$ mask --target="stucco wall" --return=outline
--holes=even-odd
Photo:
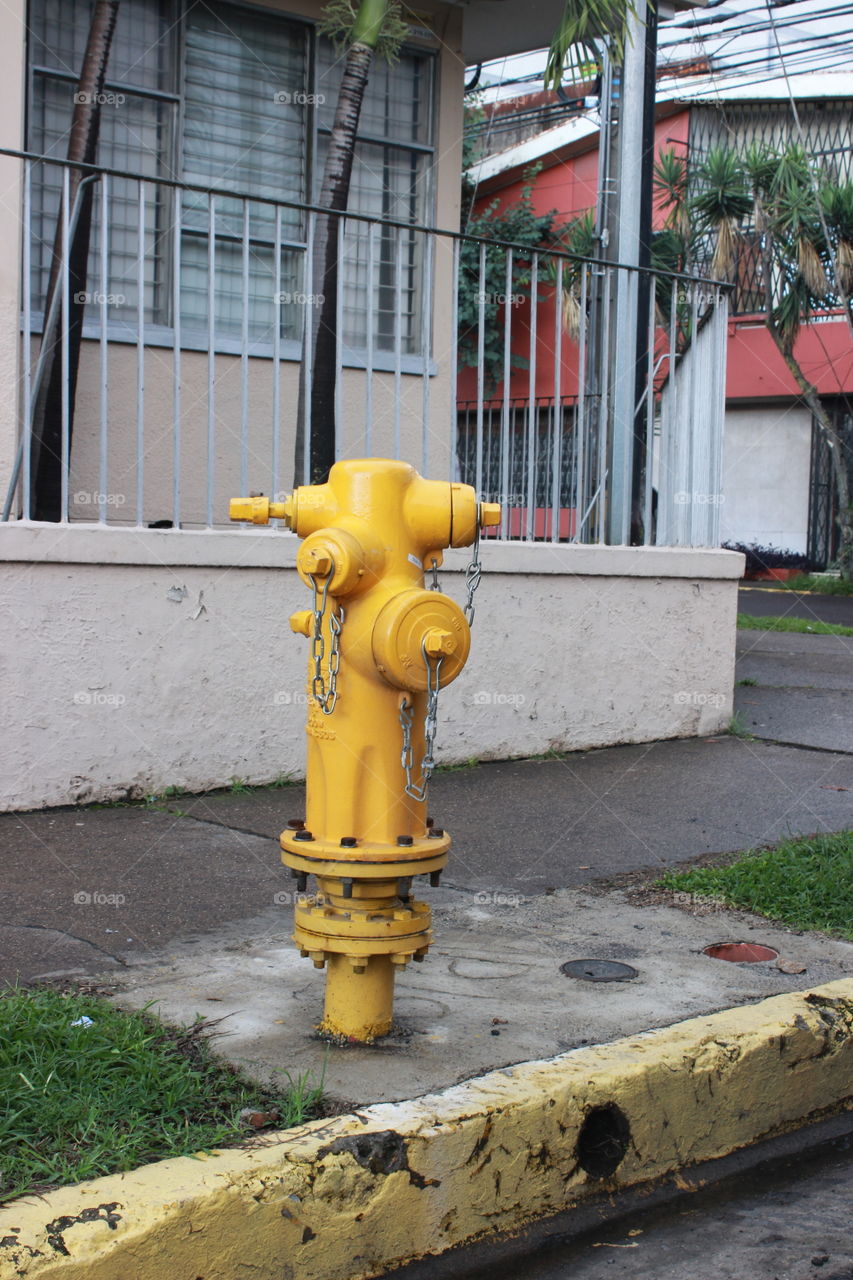
[[[809,411],[796,405],[780,405],[727,409],[725,423],[723,506],[721,512],[721,536],[723,541],[771,545],[784,550],[805,552],[807,548],[810,474],[811,418]]]
[[[144,795],[172,785],[201,790],[226,784],[234,776],[257,783],[302,771],[307,643],[289,632],[287,615],[308,600],[292,566],[297,539],[284,533],[190,533],[9,526],[0,531],[0,578],[9,607],[2,620],[3,694],[8,726],[0,748],[2,807],[12,809]],[[461,678],[441,695],[439,757],[444,762],[503,757],[712,732],[731,716],[737,579],[743,557],[723,552],[593,547],[559,548],[489,545],[477,605],[472,658]],[[467,552],[450,553],[442,585],[461,600]]]

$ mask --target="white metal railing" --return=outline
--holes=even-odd
[[[506,508],[499,537],[529,541],[605,541],[612,459],[636,472],[634,490],[623,499],[636,542],[715,546],[718,542],[727,301],[719,289],[685,277],[634,273],[636,293],[647,307],[654,340],[638,369],[612,371],[614,310],[622,268],[351,213],[337,221],[338,255],[344,269],[335,318],[339,339],[335,376],[336,456],[403,456],[429,475],[463,479]],[[8,487],[4,518],[97,522],[102,526],[211,528],[227,526],[228,498],[239,492],[279,493],[309,476],[293,474],[297,431],[310,432],[310,405],[297,423],[302,327],[317,296],[311,276],[312,246],[321,209],[260,199],[248,192],[215,190],[100,169],[90,169],[83,182],[92,189],[91,239],[85,290],[76,290],[69,252],[81,203],[72,197],[71,167],[61,162],[22,156],[23,179],[21,428],[16,467]],[[34,419],[52,363],[39,338],[57,320],[51,430],[34,442]],[[52,467],[58,510],[46,518],[39,493],[44,465]],[[74,380],[71,329],[77,303],[82,307],[79,370]],[[56,225],[59,230],[52,315],[44,315]],[[630,379],[628,422],[614,419],[620,379]]]

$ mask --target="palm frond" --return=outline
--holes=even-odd
[[[338,53],[354,43],[360,42],[367,45],[390,65],[397,64],[402,44],[409,34],[409,26],[403,19],[401,6],[398,0],[362,0],[358,5],[351,0],[329,0],[323,11],[319,29],[321,33],[331,39]]]
[[[545,88],[558,88],[563,81],[566,71],[576,72],[580,64],[598,59],[594,41],[607,37],[610,43],[610,53],[614,62],[619,63],[623,60],[626,40],[628,17],[635,14],[634,0],[565,0],[562,19],[552,39],[547,61],[544,80]]]

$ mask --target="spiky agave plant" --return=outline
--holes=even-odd
[[[653,191],[660,206],[665,212],[664,227],[675,231],[685,241],[690,233],[690,215],[688,199],[688,164],[686,156],[677,154],[673,147],[660,152],[653,169]]]
[[[697,166],[694,176],[697,190],[689,203],[699,230],[716,236],[711,268],[712,274],[717,280],[732,281],[735,275],[738,243],[741,224],[752,211],[753,203],[742,164],[736,153],[724,146],[717,146],[710,149],[704,161]]]
[[[562,323],[565,331],[573,340],[577,340],[580,334],[582,321],[581,304],[582,280],[584,260],[594,256],[596,247],[594,210],[586,210],[567,223],[561,233],[558,248],[573,256],[567,260],[561,258],[562,268],[559,274],[562,295],[560,300]],[[557,260],[549,258],[545,278],[556,285],[558,277]]]
[[[774,228],[777,239],[787,245],[790,257],[795,257],[799,273],[805,286],[812,298],[807,300],[807,306],[824,298],[828,290],[826,274],[822,257],[827,248],[820,217],[817,195],[819,176],[812,171],[809,160],[801,146],[790,146],[779,156],[768,192],[768,198],[772,205]]]
[[[838,282],[842,290],[849,298],[853,285],[853,181],[840,184],[825,184],[820,193],[820,199],[826,222],[834,243]]]

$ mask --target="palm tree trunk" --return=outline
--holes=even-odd
[[[311,385],[306,385],[306,361],[304,348],[300,380],[295,484],[301,483],[304,468],[305,402],[310,397],[310,441],[309,470],[312,483],[323,483],[335,459],[335,404],[337,347],[343,336],[337,333],[337,300],[341,283],[338,258],[338,224],[348,204],[356,135],[373,52],[366,44],[358,43],[348,48],[318,203],[338,216],[318,216],[315,225],[312,261],[313,296],[308,299],[304,342],[310,346]]]
[[[833,424],[816,386],[806,378],[794,353],[793,342],[786,340],[774,319],[772,288],[772,267],[771,234],[768,230],[763,238],[762,253],[762,269],[765,297],[765,324],[800,393],[800,397],[809,409],[826,439],[829,448],[838,508],[837,518],[840,532],[839,563],[841,577],[849,582],[853,578],[853,509],[851,503],[849,476],[843,441]]]
[[[69,343],[68,398],[68,447],[70,451],[77,377],[85,302],[80,297],[86,290],[94,183],[88,183],[82,190],[79,216],[69,246],[63,244],[62,213],[57,220],[44,314],[47,320],[56,291],[61,287],[63,253],[67,252],[69,308],[67,316],[57,307],[53,325],[42,332],[42,348],[48,352],[42,381],[32,410],[31,467],[33,486],[32,519],[54,522],[62,520],[62,477],[63,467],[62,430],[63,374],[61,354],[62,324],[67,323]],[[102,99],[108,61],[120,0],[97,0],[91,21],[83,63],[75,95],[67,156],[68,160],[92,165],[96,163]],[[84,176],[84,171],[71,168],[69,183],[69,215]]]

